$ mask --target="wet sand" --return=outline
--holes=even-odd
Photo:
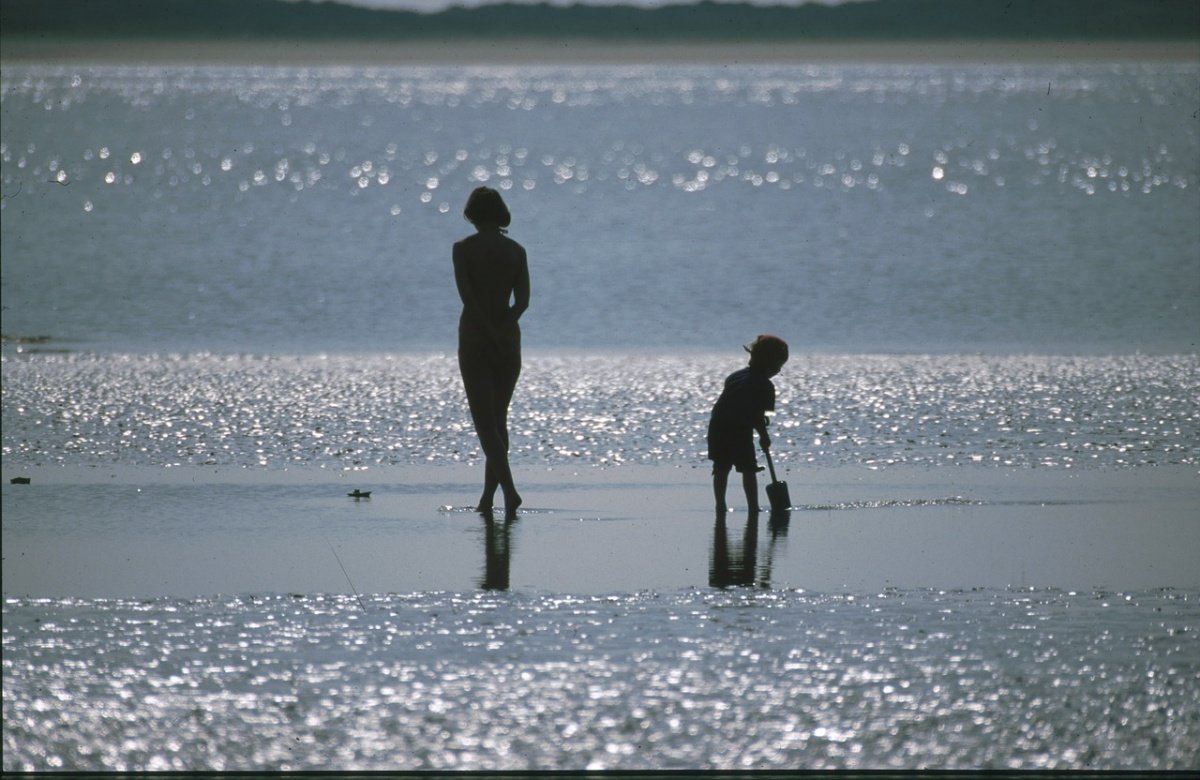
[[[302,65],[413,65],[732,64],[778,64],[946,62],[977,63],[1005,62],[1152,61],[1194,62],[1200,59],[1200,41],[1093,41],[1089,42],[965,41],[954,40],[870,42],[857,41],[664,43],[530,40],[407,42],[350,41],[108,41],[65,40],[53,41],[5,40],[0,59],[6,62],[36,61],[51,62]]]
[[[476,498],[478,467],[461,465],[355,471],[81,467],[3,471],[3,591],[5,596],[153,597],[251,593],[390,593],[420,591],[469,591],[486,586],[524,591],[590,594],[745,585],[854,593],[889,588],[1053,587],[1066,589],[1188,587],[1200,585],[1193,554],[1200,546],[1200,478],[1191,466],[1103,470],[899,467],[795,469],[779,476],[789,482],[794,509],[784,517],[762,514],[752,523],[734,486],[728,495],[735,508],[718,524],[704,467],[516,468],[526,502],[514,522],[489,524],[469,507]],[[8,484],[13,476],[30,476],[29,485]],[[369,500],[349,497],[353,490],[371,491]]]

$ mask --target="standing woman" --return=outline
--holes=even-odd
[[[509,407],[521,369],[521,336],[518,320],[529,305],[530,287],[525,248],[505,235],[511,214],[497,190],[481,186],[471,193],[464,209],[464,217],[475,226],[477,233],[453,244],[453,262],[457,287],[463,304],[459,325],[459,365],[472,417],[486,460],[484,489],[476,509],[484,513],[492,510],[497,486],[503,490],[506,515],[514,515],[522,500],[515,487],[508,459],[509,438],[507,422]]]

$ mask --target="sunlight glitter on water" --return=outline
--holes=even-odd
[[[457,301],[447,266],[449,245],[466,229],[459,212],[470,190],[485,181],[511,197],[516,238],[528,247],[537,295],[525,344],[541,348],[680,347],[710,350],[768,326],[818,352],[1192,353],[1196,328],[1197,138],[1186,118],[1197,67],[1188,64],[1012,63],[964,67],[909,64],[711,67],[334,68],[6,66],[0,78],[0,183],[8,336],[51,336],[77,348],[116,351],[415,351],[447,348]]]
[[[243,193],[273,183],[299,192],[317,186],[329,166],[353,188],[418,185],[432,168],[442,177],[465,171],[477,182],[496,176],[509,182],[552,183],[581,191],[608,182],[695,191],[718,185],[885,189],[906,176],[901,149],[923,140],[942,144],[933,154],[935,182],[953,194],[1003,186],[1009,180],[1056,183],[1086,194],[1149,193],[1160,187],[1185,188],[1196,185],[1196,172],[1188,168],[1188,157],[1160,144],[1134,159],[1125,150],[1063,147],[1054,136],[1032,125],[1026,138],[1011,134],[991,138],[982,157],[973,138],[927,139],[901,138],[898,143],[870,148],[838,147],[827,151],[747,145],[732,159],[684,150],[666,157],[661,151],[622,146],[620,159],[582,147],[535,161],[486,146],[470,152],[474,161],[444,150],[399,153],[393,146],[372,151],[380,173],[365,176],[362,160],[347,159],[345,149],[324,139],[309,140],[295,149],[256,149],[252,141],[218,141],[218,132],[178,147],[122,149],[119,139],[99,138],[85,149],[53,148],[51,139],[35,138],[22,150],[16,137],[0,146],[6,188],[18,181],[10,166],[38,175],[56,170],[73,182],[112,176],[129,186],[198,188],[221,184],[225,177]],[[675,67],[668,76],[643,68],[561,69],[370,69],[343,73],[331,68],[38,67],[0,83],[0,98],[9,112],[28,106],[65,114],[88,109],[90,102],[114,99],[139,108],[165,100],[181,105],[189,127],[203,127],[193,105],[231,102],[224,110],[271,112],[287,129],[309,112],[332,109],[358,111],[357,126],[374,127],[376,112],[469,110],[502,106],[524,110],[580,110],[642,103],[657,107],[792,107],[812,95],[847,95],[846,99],[904,106],[912,101],[939,107],[948,100],[1015,100],[1042,93],[1046,83],[1031,71],[978,69],[962,74],[927,65],[897,76],[895,67],[749,69],[712,81],[701,71]],[[1081,75],[1068,67],[1048,72],[1059,100],[1133,99],[1149,73],[1133,64]],[[146,164],[136,177],[92,156],[94,147],[111,148],[133,168]],[[1148,101],[1159,106],[1166,97],[1151,91]],[[629,176],[631,166],[642,168],[642,175]]]
[[[332,468],[473,461],[480,457],[454,358],[438,355],[315,356],[305,357],[99,355],[50,355],[4,356],[3,453],[7,465],[62,464],[317,466]],[[1200,357],[838,356],[797,356],[777,379],[776,457],[781,464],[889,466],[898,464],[1075,467],[1197,463],[1200,452]],[[511,414],[513,463],[606,465],[704,462],[707,419],[725,374],[740,367],[721,355],[593,355],[581,356],[529,355]]]
[[[448,594],[370,596],[363,610],[352,597],[311,595],[173,600],[7,599],[4,608],[4,769],[109,769],[399,768],[410,769],[646,768],[1058,768],[1184,768],[1196,762],[1198,644],[1196,594],[1181,591],[1073,592],[1038,590],[888,591],[867,595],[827,595],[800,591],[643,593],[607,596]]]

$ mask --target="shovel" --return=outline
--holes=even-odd
[[[772,512],[780,512],[790,510],[791,504],[787,483],[778,481],[768,448],[764,450],[772,482],[765,488]]]

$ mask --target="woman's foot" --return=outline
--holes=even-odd
[[[494,497],[497,486],[493,484],[489,484],[485,481],[484,489],[476,505],[476,510],[482,512],[491,512],[494,508]]]
[[[514,491],[505,495],[505,515],[510,517],[515,515],[517,510],[523,502],[521,497],[514,489]]]

